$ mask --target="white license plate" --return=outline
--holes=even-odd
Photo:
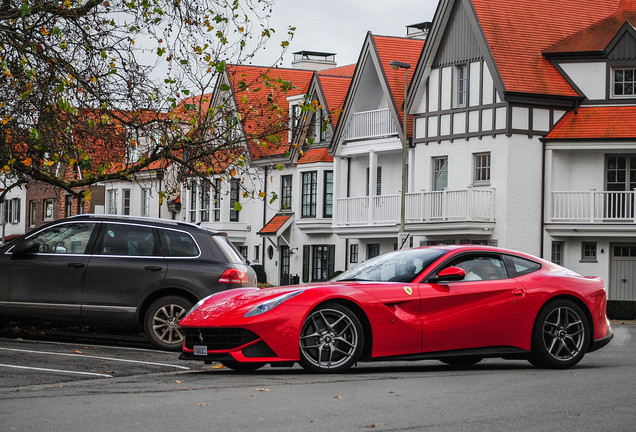
[[[207,346],[203,345],[194,345],[194,355],[196,355],[207,356],[208,352]]]

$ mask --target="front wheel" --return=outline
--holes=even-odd
[[[327,303],[317,307],[306,319],[302,327],[300,338],[300,365],[308,371],[323,373],[331,373],[343,371],[355,364],[362,352],[364,341],[364,335],[361,323],[355,314],[347,307],[334,303]]]
[[[583,357],[588,348],[590,335],[589,325],[583,310],[576,304],[569,300],[557,300],[545,306],[538,315],[534,327],[532,337],[532,352],[529,362],[538,367],[557,369],[563,369],[571,367],[578,363]]]
[[[193,304],[188,300],[178,296],[166,296],[154,301],[149,307],[145,315],[144,322],[144,327],[145,333],[153,345],[162,350],[175,351],[180,351],[185,337],[179,326],[179,322],[186,314]]]

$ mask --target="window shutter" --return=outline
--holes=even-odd
[[[21,207],[20,209],[21,201],[22,200],[18,199],[16,201],[16,207],[15,222],[18,223],[20,222],[20,215]]]
[[[335,263],[335,245],[328,245],[328,268],[327,277],[329,278],[333,275],[334,271]]]
[[[302,274],[302,281],[306,283],[307,282],[309,282],[309,277],[310,255],[310,246],[308,245],[303,245],[303,253]]]

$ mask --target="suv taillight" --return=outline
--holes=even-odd
[[[249,277],[247,272],[238,269],[228,268],[221,276],[218,281],[220,283],[230,283],[241,284],[246,285],[249,281]]]

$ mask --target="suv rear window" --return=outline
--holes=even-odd
[[[225,257],[231,262],[236,263],[245,263],[245,260],[243,256],[235,247],[224,235],[216,234],[211,234],[212,238],[218,246],[222,252]]]
[[[172,230],[160,229],[159,232],[164,249],[165,257],[195,257],[199,255],[199,249],[195,241],[188,233],[180,231]]]

